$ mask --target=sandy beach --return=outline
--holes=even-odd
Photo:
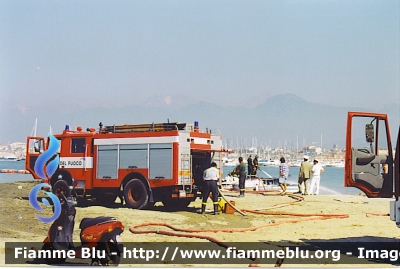
[[[261,193],[247,192],[244,198],[237,198],[238,192],[224,191],[224,196],[231,201],[235,201],[236,207],[246,214],[244,216],[238,213],[214,215],[210,214],[197,214],[201,204],[200,198],[190,204],[186,210],[167,212],[161,202],[157,203],[152,210],[135,210],[127,208],[119,203],[117,198],[115,205],[105,207],[94,201],[88,201],[77,207],[74,237],[74,242],[79,242],[79,222],[83,217],[113,216],[120,220],[125,225],[125,230],[121,235],[123,242],[206,242],[207,240],[196,238],[197,235],[208,236],[225,243],[234,242],[278,242],[287,241],[302,242],[316,240],[331,242],[342,240],[357,242],[371,242],[395,239],[400,239],[396,225],[389,217],[389,199],[369,199],[363,195],[349,196],[324,195],[312,196],[281,195],[276,192]],[[36,218],[35,211],[29,204],[28,195],[35,182],[22,182],[0,184],[2,217],[0,222],[1,253],[2,257],[0,266],[4,266],[4,242],[42,242],[46,235],[50,224],[44,224]],[[150,222],[165,223],[181,229],[200,229],[204,232],[189,233],[191,237],[170,236],[154,233],[134,234],[128,228]],[[324,264],[288,264],[284,261],[280,267],[308,267],[312,266],[337,267],[392,267],[395,263],[377,263],[344,265],[333,262]],[[169,267],[173,266],[210,267],[220,266],[227,267],[247,267],[251,262],[246,260],[243,264],[216,265],[168,264]],[[144,227],[136,228],[140,230],[162,230],[174,232],[169,227],[151,225]],[[275,264],[258,264],[262,267],[273,267]],[[212,203],[210,199],[206,208],[211,211]],[[122,266],[137,266],[130,264],[123,264]],[[163,265],[153,265],[158,267]]]

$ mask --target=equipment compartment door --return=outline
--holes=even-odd
[[[102,146],[98,146],[97,161],[97,169],[96,178],[99,179],[116,179],[118,178],[117,174],[118,168],[118,146],[116,145],[100,145]]]
[[[172,179],[172,144],[168,143],[157,144],[153,143],[154,144],[150,144],[149,153],[149,178],[151,179],[164,180],[168,180]]]

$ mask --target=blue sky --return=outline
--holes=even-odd
[[[74,0],[62,1],[0,0],[0,104],[2,108],[18,106],[28,108],[52,103],[69,104],[81,107],[108,106],[123,106],[142,102],[156,95],[167,96],[184,95],[191,99],[223,105],[246,105],[253,102],[258,104],[274,94],[292,93],[311,102],[343,106],[355,106],[375,109],[390,103],[400,103],[399,67],[400,5],[398,0],[334,0],[304,0],[286,1],[282,0],[204,1],[134,1]]]

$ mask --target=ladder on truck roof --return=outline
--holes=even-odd
[[[181,130],[185,130],[186,124],[187,123],[161,123],[141,124],[119,125],[105,126],[103,129],[101,122],[100,125],[101,133],[120,133],[141,132],[157,132],[166,131]]]

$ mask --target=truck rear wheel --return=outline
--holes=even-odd
[[[136,209],[143,209],[148,205],[149,201],[149,195],[146,187],[142,181],[138,179],[134,178],[136,179],[132,179],[125,185],[124,190],[124,198],[126,203],[128,207]]]

